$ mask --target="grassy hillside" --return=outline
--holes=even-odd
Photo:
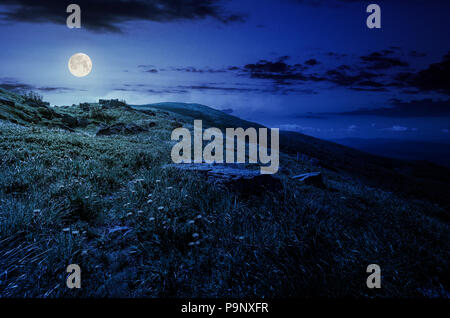
[[[144,105],[134,105],[134,109],[140,109],[161,110],[175,114],[187,121],[191,122],[195,119],[201,119],[204,127],[216,127],[220,128],[233,127],[241,127],[245,128],[252,127],[258,128],[264,126],[258,124],[243,120],[239,118],[200,104],[180,103],[174,103],[166,102],[164,103],[159,103]]]
[[[438,192],[434,198],[417,192],[409,192],[403,181],[407,180],[416,185],[436,184],[447,194],[450,186],[445,173],[416,175],[408,163],[372,156],[338,145],[297,134],[283,134],[283,152],[281,156],[280,187],[246,194],[209,183],[199,174],[162,167],[170,162],[171,132],[177,126],[192,128],[193,119],[205,119],[205,126],[228,127],[244,126],[250,123],[200,105],[172,104],[154,104],[143,107],[104,107],[94,104],[52,108],[2,90],[0,98],[0,297],[208,297],[359,296],[448,297],[448,204]],[[94,135],[98,128],[119,123],[139,125],[147,130],[136,134]],[[372,263],[380,264],[383,273],[382,290],[369,290],[366,286],[366,266]],[[65,287],[66,265],[79,264],[82,270],[82,290],[72,290]],[[310,171],[322,171],[326,188],[319,188],[291,179],[292,175]],[[56,114],[42,117],[39,109],[46,107]],[[1,101],[14,101],[14,106]]]

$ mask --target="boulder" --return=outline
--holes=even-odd
[[[66,114],[64,114],[61,119],[61,122],[65,125],[71,128],[75,128],[76,127],[78,123],[77,118],[71,116]]]
[[[85,118],[79,118],[78,117],[77,122],[78,127],[85,128],[89,125],[89,120]]]
[[[82,110],[86,112],[90,111],[90,104],[88,103],[80,103],[80,106],[81,110]]]
[[[101,127],[97,132],[96,135],[99,136],[105,136],[117,134],[137,134],[139,133],[148,131],[147,129],[138,125],[132,123],[128,124],[122,123],[118,123],[113,125],[105,127]]]
[[[150,116],[156,116],[156,113],[152,111],[148,110],[137,110],[140,112]]]
[[[323,181],[321,172],[308,172],[310,173],[306,173],[298,175],[292,177],[292,179],[295,179],[305,183],[306,184],[316,186],[321,188],[325,187],[325,185]]]
[[[41,116],[46,119],[50,120],[59,116],[56,115],[58,115],[54,110],[49,107],[45,107],[41,106],[42,107],[37,108],[38,111]]]
[[[193,171],[201,173],[206,177],[208,182],[236,190],[244,194],[262,194],[266,190],[270,189],[272,191],[281,188],[281,183],[279,179],[273,175],[265,174],[261,174],[259,170],[251,170],[245,167],[241,164],[213,164],[203,163],[183,164],[169,164],[164,167],[173,167],[177,169]]]

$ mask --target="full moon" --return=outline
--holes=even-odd
[[[82,77],[86,76],[91,72],[92,68],[92,62],[89,56],[83,53],[76,53],[69,59],[68,66],[69,70],[71,74],[77,77]]]

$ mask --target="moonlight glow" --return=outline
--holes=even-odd
[[[86,76],[91,72],[92,68],[92,62],[88,55],[87,55],[83,53],[76,53],[69,59],[68,66],[69,70],[71,74],[77,77],[82,77]]]

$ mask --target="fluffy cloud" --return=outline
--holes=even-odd
[[[77,0],[76,3],[81,6],[83,17],[83,26],[90,30],[101,32],[120,32],[121,28],[120,23],[138,20],[165,22],[180,20],[197,20],[210,17],[223,23],[226,23],[243,20],[243,16],[239,14],[226,13],[217,0],[133,0],[129,1],[117,0]],[[2,0],[1,5],[5,6],[7,11],[2,14],[4,20],[11,21],[38,23],[47,22],[65,25],[66,14],[65,14],[67,6],[74,2],[66,1],[42,0],[41,1],[31,0]]]

